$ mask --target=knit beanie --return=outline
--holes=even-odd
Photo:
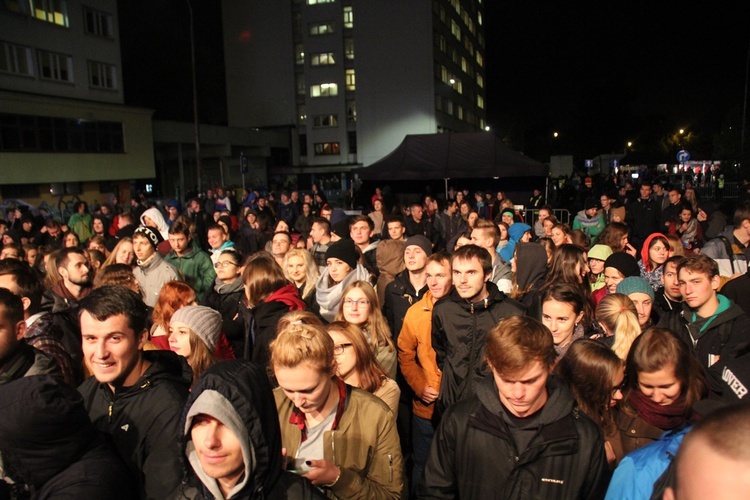
[[[624,277],[640,276],[640,270],[634,257],[624,252],[617,252],[608,257],[605,262],[605,268],[610,267],[617,269]]]
[[[628,295],[635,293],[642,293],[647,295],[654,301],[654,291],[650,284],[644,279],[640,277],[626,277],[616,286],[616,292],[621,294]]]
[[[351,269],[356,269],[359,258],[354,242],[350,239],[343,239],[331,244],[326,251],[325,256],[326,261],[330,258],[336,258],[348,264]]]
[[[137,235],[143,236],[148,239],[152,246],[156,249],[160,243],[164,241],[164,240],[159,231],[156,230],[147,226],[140,226],[133,232],[133,238]]]
[[[432,245],[429,239],[422,235],[414,235],[406,239],[404,249],[412,245],[420,247],[425,253],[428,257],[432,255]]]
[[[612,249],[607,245],[601,244],[597,244],[590,248],[588,252],[588,258],[591,258],[603,261],[606,261],[613,253]]]
[[[610,218],[616,215],[620,217],[621,221],[624,222],[626,217],[626,208],[623,206],[619,207],[613,208],[610,211]]]
[[[170,326],[178,322],[185,324],[191,330],[205,343],[211,353],[214,351],[221,332],[222,322],[222,315],[217,311],[209,307],[201,306],[187,306],[177,310],[173,315],[170,322]]]

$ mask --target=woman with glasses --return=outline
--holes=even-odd
[[[579,409],[597,423],[601,428],[605,437],[605,451],[611,470],[623,456],[619,441],[613,411],[615,406],[623,397],[622,390],[625,379],[624,372],[624,365],[611,349],[593,340],[581,339],[572,344],[565,355],[556,366],[553,372],[567,386],[577,403]]]
[[[343,297],[335,321],[344,321],[360,328],[377,360],[391,379],[396,377],[397,354],[387,322],[381,311],[376,292],[370,283],[365,281],[354,281],[343,292]]]
[[[201,304],[210,307],[222,314],[222,330],[231,344],[236,356],[240,357],[244,350],[244,336],[245,328],[244,317],[241,311],[244,307],[243,302],[245,297],[243,281],[241,277],[241,267],[242,257],[240,253],[231,247],[221,252],[217,261],[214,265],[216,276],[214,285],[206,294]]]
[[[357,498],[378,499],[399,498],[403,488],[401,451],[394,418],[387,405],[371,394],[347,384],[336,375],[335,344],[320,322],[307,312],[292,312],[282,319],[276,339],[270,344],[270,366],[279,386],[274,393],[281,431],[282,445],[286,449],[287,467],[300,474],[322,489],[329,498]]]
[[[327,322],[333,321],[340,308],[344,289],[352,282],[361,280],[369,281],[371,275],[360,262],[361,253],[350,238],[331,243],[325,253],[326,267],[315,284],[315,299],[318,305],[321,317]]]
[[[355,325],[342,321],[336,321],[325,327],[334,342],[334,354],[337,367],[336,375],[349,385],[359,388],[376,396],[385,402],[394,414],[394,420],[397,416],[399,399],[401,392],[395,380],[389,377],[376,359],[362,331]]]

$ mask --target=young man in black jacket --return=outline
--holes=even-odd
[[[447,409],[436,432],[427,461],[420,498],[503,499],[532,498],[563,498],[596,499],[603,498],[608,479],[607,467],[602,432],[595,423],[576,409],[573,397],[561,383],[549,375],[556,357],[552,336],[544,325],[530,317],[510,317],[499,322],[487,335],[486,357],[492,376],[482,379],[477,385],[476,394]]]

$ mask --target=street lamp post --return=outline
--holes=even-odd
[[[201,175],[200,132],[200,128],[198,110],[197,87],[196,72],[195,47],[194,24],[193,10],[190,0],[185,0],[187,5],[189,14],[190,30],[191,58],[193,101],[194,135],[195,143],[195,158],[196,166],[197,188],[198,192],[202,190]]]

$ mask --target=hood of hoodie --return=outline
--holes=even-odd
[[[169,240],[168,233],[169,227],[165,221],[163,216],[160,211],[156,208],[152,207],[144,211],[140,218],[141,225],[146,226],[145,219],[146,216],[157,224],[157,228],[159,232],[164,240]]]
[[[190,433],[193,417],[200,413],[211,415],[232,430],[241,442],[245,464],[245,474],[231,492],[230,498],[261,498],[271,492],[282,473],[281,439],[278,416],[272,390],[266,373],[259,366],[243,360],[228,360],[210,367],[196,382],[183,410],[181,425],[183,436],[181,456],[185,473],[194,471],[206,488],[218,498],[222,498],[215,480],[204,474],[195,455]]]
[[[80,393],[54,376],[41,375],[21,378],[0,387],[0,446],[6,471],[10,477],[40,489],[45,483],[75,462],[93,445],[100,439],[99,433],[90,420]]]
[[[525,242],[519,242],[517,246],[516,255],[516,281],[520,290],[525,290],[528,286],[537,282],[545,277],[547,272],[547,253],[543,246],[537,243]]]
[[[509,238],[508,243],[500,252],[501,258],[508,264],[513,257],[515,248],[523,234],[532,229],[529,225],[522,223],[514,223],[509,227],[508,232]]]
[[[666,239],[667,237],[661,233],[652,233],[645,239],[641,249],[641,261],[643,262],[643,266],[647,272],[653,271],[650,264],[649,253],[649,245],[653,239],[660,236]]]
[[[290,311],[304,310],[306,306],[304,302],[300,298],[295,284],[290,283],[285,286],[275,291],[264,300],[265,303],[276,302],[280,302],[287,306]]]
[[[682,310],[681,314],[685,320],[694,325],[698,328],[701,335],[704,329],[710,329],[733,320],[745,313],[739,306],[723,295],[717,294],[719,305],[714,315],[708,318],[702,318],[697,316],[687,303],[682,304]]]

